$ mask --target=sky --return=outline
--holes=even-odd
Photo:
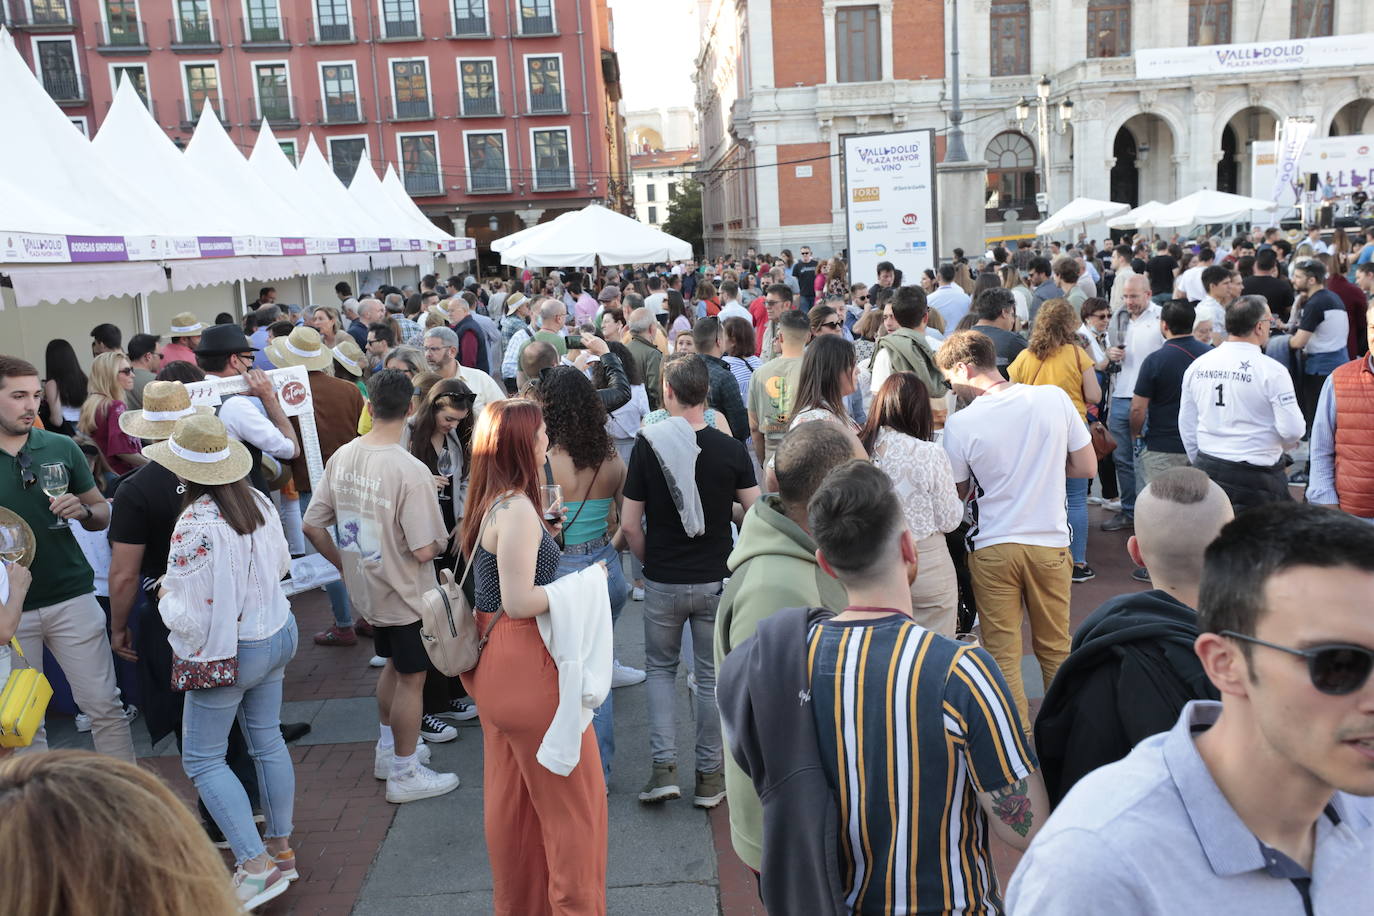
[[[614,40],[620,63],[623,96],[622,111],[681,106],[692,107],[694,100],[693,64],[698,46],[695,0],[609,0],[614,22]]]

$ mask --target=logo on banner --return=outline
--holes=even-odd
[[[878,187],[860,187],[853,189],[852,198],[852,202],[877,202],[880,198],[880,191]]]
[[[887,222],[883,220],[870,220],[868,221],[860,221],[855,223],[855,231],[862,231],[867,230],[872,231],[887,229]]]
[[[914,213],[907,213],[903,215],[902,220],[903,225],[910,226],[916,224],[918,219],[917,215]]]
[[[879,243],[875,243],[874,248],[874,253],[879,256],[887,254],[888,248],[883,244]]]
[[[280,393],[281,399],[288,407],[300,407],[308,399],[308,392],[305,386],[297,381],[290,381],[282,386]]]

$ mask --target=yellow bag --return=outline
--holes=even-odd
[[[52,687],[44,674],[33,668],[25,660],[25,668],[11,670],[0,696],[0,747],[24,747],[31,744],[42,721],[53,694]],[[16,638],[10,642],[19,659],[25,658]]]

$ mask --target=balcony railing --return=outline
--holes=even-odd
[[[221,50],[219,38],[220,31],[218,21],[209,19],[168,19],[170,43],[174,50],[190,51]]]
[[[274,21],[255,18],[241,19],[242,46],[247,50],[290,47],[289,20],[285,19]]]
[[[417,99],[396,99],[393,104],[389,96],[387,107],[391,112],[391,120],[429,120],[433,118],[433,113],[430,99],[426,97]]]
[[[499,97],[495,94],[475,97],[461,91],[458,95],[458,113],[464,117],[482,117],[497,116],[501,114]]]
[[[530,114],[563,113],[565,109],[564,96],[560,90],[559,92],[530,92]]]
[[[137,20],[120,19],[102,23],[102,36],[104,40],[97,50],[106,54],[131,53],[148,53],[146,21]]]
[[[557,168],[535,168],[535,191],[562,190],[570,189],[573,185],[572,177],[567,167]]]
[[[554,34],[555,28],[554,18],[551,11],[548,15],[522,16],[520,20],[520,35],[526,36]]]
[[[325,21],[315,18],[311,20],[312,26],[312,33],[315,37],[311,42],[315,44],[328,44],[355,43],[356,39],[351,20],[342,23],[332,19]]]
[[[196,102],[192,107],[183,99],[179,99],[177,103],[180,129],[185,132],[193,130],[196,122],[200,116],[202,103]],[[212,110],[226,129],[232,126],[231,122],[223,112],[223,102],[219,101],[211,106]]]
[[[406,171],[403,178],[406,191],[411,196],[438,196],[444,193],[441,179],[437,171]]]
[[[36,32],[52,32],[72,30],[77,24],[77,12],[74,5],[77,0],[66,0],[66,4],[61,8],[49,7],[30,10],[25,0],[9,0],[9,13],[8,21],[13,30]]]
[[[490,167],[479,166],[470,170],[469,175],[469,192],[479,192],[508,191],[510,187],[509,176],[504,166]]]
[[[60,105],[84,105],[90,98],[88,85],[85,78],[74,73],[68,74],[49,74],[42,75],[42,82],[50,97]]]
[[[382,40],[414,40],[422,38],[418,16],[413,19],[383,19],[380,24],[381,28],[378,34]]]
[[[316,119],[318,123],[330,125],[363,123],[366,119],[365,101],[360,95],[355,98],[347,100],[332,99],[316,100]]]
[[[453,37],[487,36],[489,32],[488,24],[485,18],[469,17],[457,17]]]
[[[257,104],[257,116],[250,122],[250,126],[255,129],[260,128],[263,121],[267,121],[274,129],[279,128],[296,129],[299,125],[297,99],[293,96],[268,96],[259,98]]]

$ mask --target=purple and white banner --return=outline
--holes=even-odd
[[[1202,75],[1245,76],[1252,73],[1291,70],[1319,67],[1341,68],[1362,67],[1369,63],[1374,34],[1349,35],[1239,44],[1193,46],[1137,50],[1135,54],[1137,79],[1173,78]]]
[[[71,263],[125,261],[129,260],[125,239],[120,236],[66,236]]]

